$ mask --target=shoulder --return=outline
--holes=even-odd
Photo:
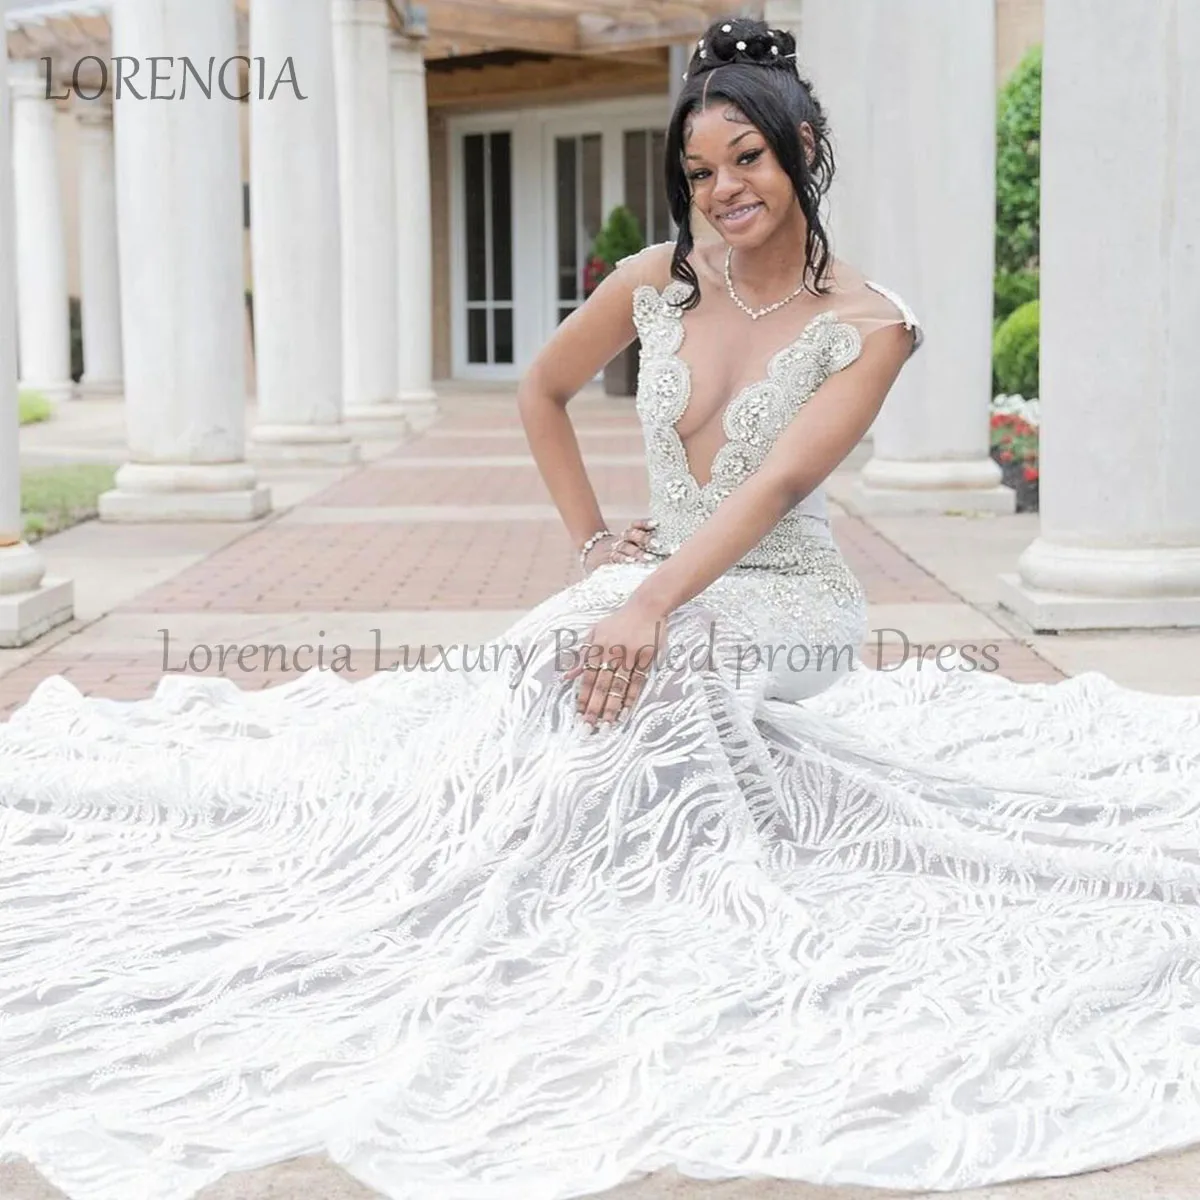
[[[670,279],[670,268],[675,242],[663,242],[650,245],[635,253],[619,260],[615,266],[615,272],[624,277],[632,287],[647,284],[661,290]]]
[[[924,340],[923,328],[913,309],[900,294],[887,286],[868,278],[858,270],[840,261],[836,264],[834,277],[835,303],[841,320],[856,326],[864,337],[877,330],[900,325],[912,334],[911,352],[915,352]]]

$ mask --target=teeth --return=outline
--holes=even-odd
[[[723,219],[728,220],[737,218],[758,207],[758,204],[748,205],[724,214]]]

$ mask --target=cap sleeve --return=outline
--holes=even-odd
[[[922,345],[924,338],[922,326],[910,307],[898,294],[879,284],[861,277],[837,299],[839,320],[856,328],[864,341],[874,332],[900,324],[914,334],[910,355]]]

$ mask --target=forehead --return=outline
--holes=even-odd
[[[693,111],[685,122],[683,132],[685,146],[696,148],[703,146],[711,151],[724,148],[733,140],[757,129],[733,102],[718,98],[707,106]]]

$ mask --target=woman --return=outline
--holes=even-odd
[[[679,241],[627,260],[556,334],[523,383],[520,402],[537,459],[583,555],[586,577],[533,610],[506,634],[506,671],[379,676],[352,687],[325,671],[261,693],[174,675],[138,704],[83,699],[64,679],[48,680],[0,732],[0,1154],[25,1155],[75,1200],[181,1200],[225,1173],[322,1150],[380,1193],[403,1200],[582,1196],[667,1164],[698,1177],[768,1176],[935,1191],[1099,1167],[1200,1140],[1200,920],[1197,906],[1200,701],[1134,694],[1093,673],[1053,686],[1021,686],[979,671],[855,671],[844,655],[864,634],[863,594],[832,542],[819,485],[865,431],[921,334],[908,310],[832,256],[817,211],[832,168],[822,111],[795,71],[793,38],[750,20],[717,23],[696,48],[668,135],[667,169]],[[567,398],[637,331],[643,345],[638,404],[646,434],[653,511],[619,540],[606,532],[564,410]],[[693,210],[721,235],[716,249],[692,244]]]

